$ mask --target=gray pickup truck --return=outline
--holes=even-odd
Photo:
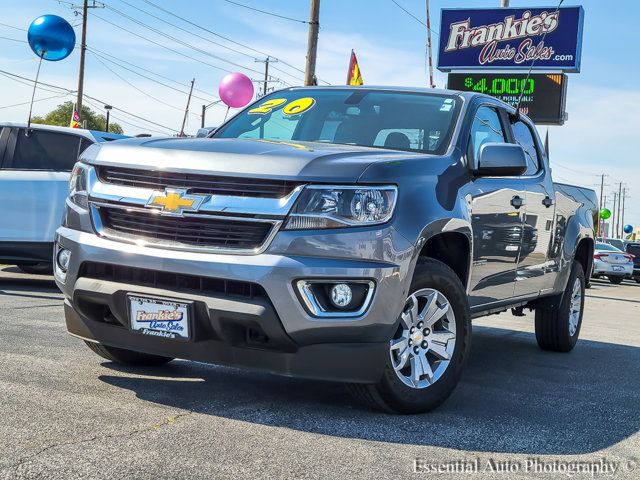
[[[354,395],[370,405],[390,412],[411,413],[428,411],[445,401],[459,380],[471,345],[471,319],[512,309],[517,316],[526,308],[535,310],[535,334],[541,349],[567,352],[576,345],[583,315],[585,272],[590,272],[594,247],[594,215],[598,212],[594,191],[553,183],[547,158],[532,122],[508,105],[487,96],[443,90],[376,87],[317,87],[280,90],[249,106],[204,139],[136,139],[88,147],[74,169],[64,222],[57,232],[54,260],[56,280],[64,295],[67,330],[107,360],[134,365],[162,364],[176,358],[261,369],[282,374],[346,382]]]

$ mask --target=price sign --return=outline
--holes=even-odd
[[[563,125],[565,118],[564,110],[566,98],[567,76],[563,74],[531,74],[529,78],[524,74],[492,74],[470,73],[449,73],[448,78],[448,88],[454,90],[478,92],[489,95],[515,106],[522,95],[520,110],[538,124],[544,124]]]

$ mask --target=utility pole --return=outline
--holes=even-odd
[[[96,0],[93,0],[92,5],[88,5],[88,0],[83,0],[82,11],[82,27],[81,38],[80,59],[77,94],[76,107],[79,115],[82,116],[83,90],[85,65],[86,43],[88,8],[104,8],[104,4],[96,4]],[[74,5],[72,8],[76,8]]]
[[[509,7],[509,0],[501,0],[501,6],[504,7]]]
[[[628,190],[626,186],[623,190],[622,195],[622,200],[621,221],[622,235],[624,238],[624,222],[625,208],[626,194]]]
[[[619,227],[620,219],[620,214],[622,201],[622,186],[623,182],[619,183],[618,204],[618,213],[616,217],[616,238],[620,238],[620,225]]]
[[[430,14],[429,0],[426,0],[426,16],[427,38],[427,54],[428,58],[429,80],[429,84],[431,88],[435,88],[434,78],[433,73],[432,48],[431,39]]]
[[[607,197],[603,197],[604,183],[604,178],[609,175],[603,174],[601,176],[600,194],[599,201],[598,217],[599,221],[599,226],[598,230],[600,233],[600,227],[604,222],[605,221],[600,218],[600,212],[603,208],[607,208],[603,204],[603,198]],[[547,131],[547,136],[548,134],[548,129]]]
[[[79,71],[76,106],[78,114],[81,116],[83,97],[84,72],[85,66],[86,40],[87,19],[88,5],[88,0],[84,0],[82,10],[82,28],[81,39],[80,60]]]
[[[610,237],[615,238],[616,238],[615,231],[616,219],[617,221],[616,209],[618,197],[616,192],[613,192],[613,196],[614,198],[613,202],[613,206],[611,222],[611,228]]]
[[[204,128],[205,126],[206,104],[202,104],[201,124],[201,128]]]
[[[194,77],[191,82],[191,85],[189,94],[186,107],[184,116],[181,129],[179,136],[182,137],[185,137],[184,130],[186,123],[189,110],[189,107],[193,89],[195,81]]]
[[[315,73],[316,63],[317,48],[319,29],[319,22],[320,0],[311,0],[310,17],[308,35],[308,46],[306,59],[305,80],[305,86],[317,85],[317,82]]]
[[[269,66],[270,62],[278,62],[278,59],[267,56],[265,60],[260,60],[256,59],[255,62],[264,63],[265,63],[265,67],[264,80],[262,96],[266,95],[268,90],[269,74],[268,75],[269,70]]]

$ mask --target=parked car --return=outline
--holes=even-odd
[[[255,368],[288,375],[347,382],[354,396],[385,411],[408,413],[427,411],[442,403],[457,385],[470,350],[472,318],[510,310],[521,316],[523,307],[534,309],[536,338],[541,349],[568,352],[576,346],[583,316],[585,277],[592,267],[597,199],[594,191],[553,182],[549,165],[534,124],[510,105],[485,95],[428,89],[361,87],[290,88],[260,99],[218,128],[209,138],[134,140],[95,145],[85,151],[76,167],[64,223],[57,231],[55,276],[64,297],[67,330],[107,360],[133,365],[162,364],[176,358]],[[490,234],[501,246],[473,241]],[[527,235],[523,243],[512,236]]]
[[[634,260],[633,275],[634,280],[638,283],[640,283],[640,242],[635,242],[631,243],[627,243],[626,248],[626,253],[634,256]]]
[[[606,238],[604,239],[600,237],[598,237],[597,241],[602,243],[606,243],[611,245],[619,249],[620,250],[624,251],[628,242],[627,240],[622,239],[610,238]]]
[[[77,129],[33,124],[27,136],[26,125],[5,123],[0,125],[0,201],[3,207],[0,211],[0,263],[15,264],[22,270],[29,273],[52,273],[53,243],[55,231],[61,224],[71,171],[80,154],[91,144],[126,137],[109,133]]]
[[[597,242],[595,247],[592,278],[598,278],[606,276],[612,284],[620,284],[626,278],[632,277],[634,272],[634,256],[619,249],[610,244],[601,242]]]

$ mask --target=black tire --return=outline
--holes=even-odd
[[[537,343],[541,349],[550,351],[563,352],[569,352],[574,348],[577,342],[581,328],[584,311],[585,285],[585,277],[583,267],[576,261],[574,261],[567,285],[559,305],[535,308],[535,331]],[[581,295],[580,315],[575,332],[571,336],[570,327],[570,314],[572,295],[574,286],[577,279],[580,281]]]
[[[165,364],[173,360],[173,358],[154,355],[99,344],[93,342],[85,341],[86,345],[95,353],[103,358],[116,363],[132,366],[157,366]]]
[[[635,280],[635,282],[640,284],[640,278],[636,277]]]
[[[418,264],[410,288],[410,294],[425,288],[432,288],[445,295],[455,316],[456,330],[455,344],[450,362],[438,380],[424,388],[412,388],[404,384],[397,376],[392,366],[390,352],[386,350],[386,366],[380,381],[375,384],[348,384],[348,391],[359,401],[372,408],[392,413],[413,414],[427,412],[441,405],[450,395],[459,381],[470,350],[471,338],[471,320],[467,294],[460,280],[452,269],[438,260],[426,259]]]
[[[37,264],[20,264],[16,265],[21,271],[28,274],[41,275],[53,275],[53,265],[49,263],[39,263]]]
[[[621,284],[623,282],[624,278],[623,276],[608,276],[610,283],[617,285]]]

